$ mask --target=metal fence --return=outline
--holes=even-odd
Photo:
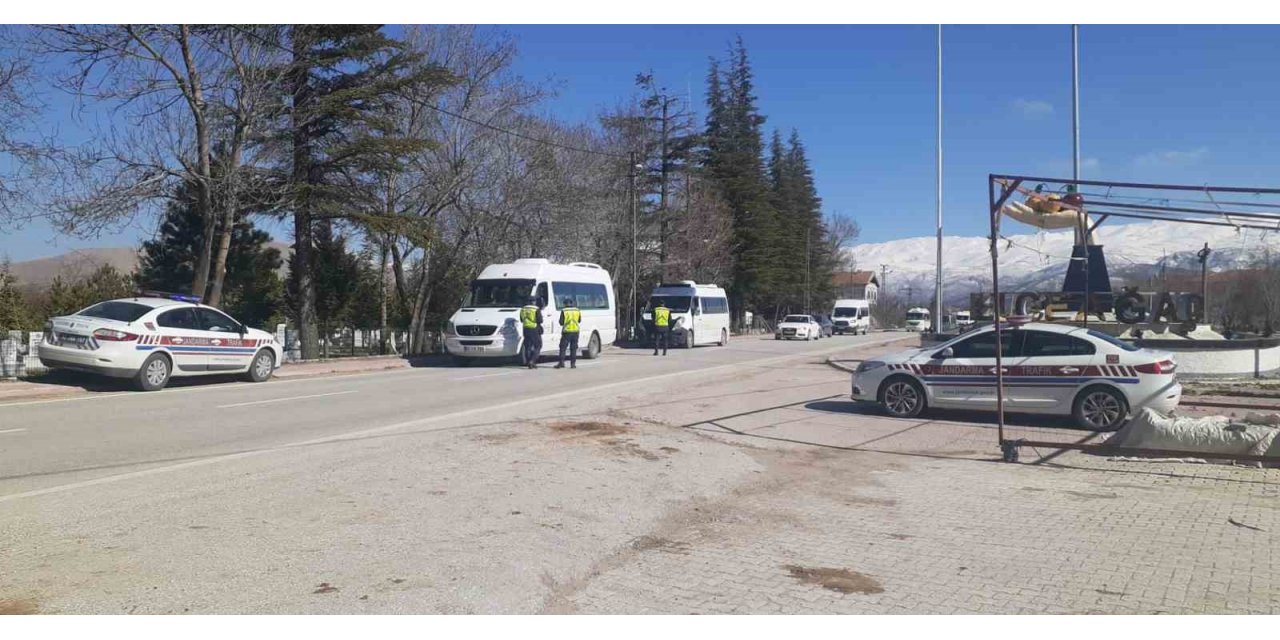
[[[0,379],[11,380],[45,373],[47,369],[40,361],[38,357],[38,348],[44,337],[43,332],[28,332],[13,330],[0,330]]]

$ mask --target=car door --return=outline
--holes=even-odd
[[[961,408],[996,408],[996,331],[986,331],[950,345],[951,353],[948,357],[941,357],[942,350],[935,351],[933,358],[922,366],[925,382],[937,404]],[[1020,331],[1004,331],[1002,337],[1002,349],[1006,376],[1010,370],[1010,365],[1020,351],[1022,336]],[[1006,393],[1007,402],[1011,404],[1017,403],[1013,394]],[[1011,388],[1006,384],[1006,392]]]
[[[251,342],[243,339],[240,324],[217,310],[206,307],[198,307],[195,311],[200,321],[207,346],[208,365],[207,370],[211,372],[246,371],[256,350]]]
[[[1021,355],[1015,361],[1013,378],[1021,400],[1019,404],[1028,408],[1045,409],[1069,407],[1074,400],[1076,390],[1084,379],[1089,366],[1093,364],[1096,350],[1093,344],[1087,341],[1064,333],[1030,330],[1025,330]]]
[[[173,359],[175,369],[182,373],[203,372],[207,370],[208,362],[205,334],[193,307],[182,307],[163,312],[157,316],[156,323],[160,334],[155,345],[139,344],[137,348],[148,350],[162,348],[168,351]]]
[[[711,334],[705,315],[701,297],[691,297],[690,313],[691,325],[694,332],[694,340],[700,343],[706,342]]]

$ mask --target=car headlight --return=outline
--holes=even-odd
[[[876,369],[885,366],[885,363],[880,361],[863,361],[856,367],[856,373],[862,373]]]

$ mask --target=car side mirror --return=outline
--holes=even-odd
[[[954,351],[950,346],[939,351],[934,354],[934,359],[946,359],[954,357]]]

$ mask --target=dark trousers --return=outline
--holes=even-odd
[[[655,327],[654,336],[654,355],[657,355],[659,350],[659,345],[661,345],[662,354],[666,355],[669,342],[670,331],[669,327]]]
[[[559,364],[563,365],[565,360],[566,350],[567,348],[570,358],[570,363],[576,367],[576,359],[578,351],[579,332],[562,332],[561,339],[559,345]]]
[[[527,365],[537,363],[542,347],[542,334],[540,328],[523,328],[523,339],[522,362]]]

